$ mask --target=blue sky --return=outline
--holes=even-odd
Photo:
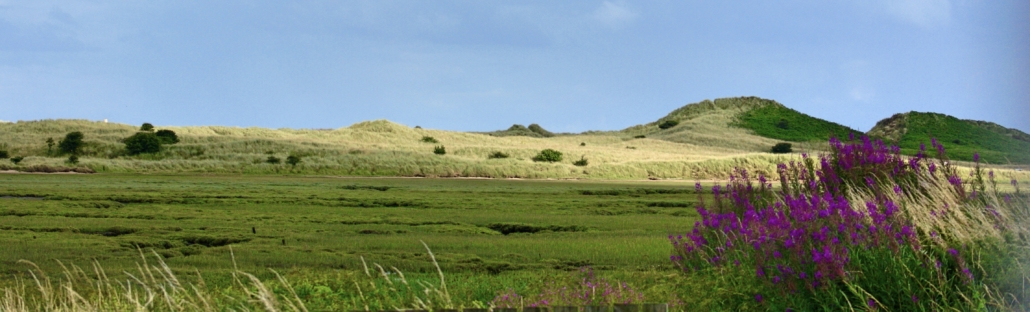
[[[538,123],[551,131],[613,130],[652,121],[685,104],[722,97],[755,96],[772,99],[805,113],[866,131],[878,120],[902,111],[935,111],[966,119],[989,120],[1030,133],[1030,1],[917,0],[709,1],[202,1],[0,1],[0,120],[78,118],[136,124],[148,121],[157,125],[214,125],[336,129],[362,120],[387,119],[411,126],[464,131],[500,130],[514,124]]]

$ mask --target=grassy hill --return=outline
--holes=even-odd
[[[860,133],[838,124],[809,116],[788,108],[774,101],[755,97],[735,97],[704,101],[684,106],[653,122],[624,129],[622,133],[631,136],[643,135],[647,137],[676,142],[710,146],[715,146],[753,152],[765,152],[778,142],[787,141],[795,142],[796,149],[804,150],[821,149],[829,137],[834,134]],[[660,125],[668,121],[676,121],[676,125],[666,129],[661,129]],[[777,127],[785,119],[785,127]]]
[[[870,130],[869,135],[898,144],[906,154],[913,154],[917,152],[921,143],[929,146],[930,139],[935,138],[946,147],[948,156],[953,159],[971,161],[974,153],[979,153],[983,161],[994,164],[1030,164],[1030,135],[1018,130],[1006,128],[990,122],[963,120],[950,116],[936,113],[910,112],[896,115],[880,121]]]
[[[216,126],[176,127],[156,126],[175,131],[182,142],[166,146],[157,154],[127,155],[120,140],[137,132],[137,126],[79,120],[43,120],[0,124],[0,144],[4,144],[12,157],[26,156],[17,167],[8,160],[0,160],[0,170],[24,168],[35,166],[66,166],[67,155],[47,155],[46,138],[59,140],[70,131],[82,131],[86,137],[79,164],[99,172],[309,174],[328,175],[526,178],[623,179],[670,178],[699,179],[723,177],[736,166],[773,173],[776,163],[786,160],[789,156],[747,152],[735,149],[680,143],[654,139],[628,139],[622,134],[603,133],[562,135],[551,137],[507,136],[413,128],[383,120],[363,122],[343,128],[328,130],[245,128]],[[530,159],[544,149],[555,149],[565,154],[561,163],[535,162]],[[270,155],[284,160],[289,155],[300,155],[303,161],[295,167],[265,162]],[[494,152],[508,153],[510,158],[494,159],[487,157]],[[446,146],[446,155],[433,154],[434,146]],[[582,167],[571,164],[583,156],[590,164]],[[433,137],[438,143],[423,143],[423,137]]]
[[[557,135],[565,135],[563,134],[555,134],[534,123],[527,127],[520,124],[515,124],[507,129],[483,133],[493,136],[505,137],[506,136],[522,136],[542,138],[545,137],[553,137]]]

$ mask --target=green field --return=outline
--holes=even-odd
[[[394,178],[350,178],[281,176],[77,175],[0,174],[0,242],[6,250],[0,254],[0,272],[8,284],[25,277],[30,266],[16,262],[21,259],[33,261],[49,272],[60,272],[58,260],[86,267],[96,258],[110,274],[135,270],[140,255],[135,246],[158,252],[179,276],[191,276],[195,267],[210,284],[229,284],[231,245],[240,269],[273,280],[266,268],[276,269],[301,287],[327,287],[333,292],[301,298],[313,305],[326,307],[354,295],[355,289],[345,277],[361,270],[361,259],[397,268],[413,276],[435,277],[433,265],[419,240],[425,241],[434,251],[457,301],[469,306],[473,301],[488,302],[502,289],[524,290],[539,286],[545,280],[566,276],[579,267],[590,266],[606,275],[618,277],[648,291],[653,301],[664,302],[678,279],[658,277],[674,274],[667,235],[689,230],[696,218],[692,183],[648,182],[601,182]],[[539,232],[500,234],[511,229]]]

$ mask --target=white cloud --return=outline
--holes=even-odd
[[[638,14],[634,12],[626,6],[606,1],[592,13],[592,17],[598,21],[610,27],[617,28],[625,25],[631,22],[637,18]]]
[[[888,0],[884,2],[888,12],[895,17],[923,28],[930,29],[949,23],[951,19],[951,10],[952,4],[947,0]]]

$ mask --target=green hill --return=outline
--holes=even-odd
[[[910,112],[896,115],[880,121],[869,132],[870,136],[880,138],[899,145],[905,154],[913,154],[918,151],[920,144],[929,144],[931,138],[935,138],[945,146],[949,157],[958,160],[972,161],[973,153],[979,153],[983,161],[994,164],[1030,164],[1030,135],[1018,130],[1006,128],[997,124],[983,121],[963,120],[943,114],[933,113]]]
[[[754,97],[736,97],[704,101],[684,106],[653,122],[624,129],[620,132],[632,137],[641,135],[652,138],[676,142],[735,149],[744,151],[765,152],[778,142],[787,141],[799,143],[795,145],[803,149],[820,149],[832,135],[845,136],[849,133],[862,134],[854,130],[838,124],[813,117],[786,107],[776,101]],[[669,121],[675,121],[677,125],[663,129],[659,126]]]
[[[520,124],[515,124],[505,130],[494,131],[484,133],[493,136],[504,137],[507,136],[521,136],[541,138],[552,137],[558,135],[547,130],[535,123],[534,123],[527,127]]]

